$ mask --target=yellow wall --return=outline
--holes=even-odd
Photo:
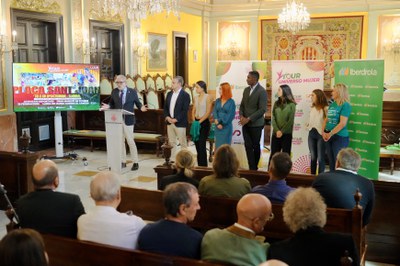
[[[162,74],[167,73],[172,76],[173,74],[173,31],[188,33],[188,80],[184,83],[191,84],[203,78],[202,67],[202,18],[199,16],[192,15],[180,12],[180,20],[171,13],[166,19],[166,14],[164,13],[157,15],[147,17],[147,19],[142,21],[141,32],[146,37],[148,32],[154,33],[167,34],[167,71],[148,72],[146,68],[146,59],[142,60],[141,65],[142,72],[141,75],[147,75],[147,73],[154,75],[158,73]],[[198,55],[197,62],[194,62],[193,57],[193,50],[197,50]]]

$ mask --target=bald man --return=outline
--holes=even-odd
[[[34,165],[32,172],[33,175],[32,180],[35,190],[21,197],[17,202],[17,206],[16,210],[20,220],[20,224],[22,228],[33,228],[41,233],[57,235],[72,238],[76,238],[77,232],[77,220],[80,215],[84,214],[84,209],[79,196],[55,191],[59,184],[59,177],[57,165],[53,161],[47,160],[41,160]]]
[[[137,245],[137,241],[139,233],[145,225],[145,222],[138,216],[121,213],[116,210],[121,201],[120,180],[119,175],[110,171],[106,171],[96,174],[90,184],[90,193],[91,197],[95,202],[96,207],[88,213],[81,216],[78,220],[78,239],[125,248],[135,249]]]
[[[202,260],[227,263],[235,265],[257,265],[265,261],[269,244],[264,242],[265,238],[261,236],[257,236],[258,233],[262,232],[267,221],[271,220],[273,216],[271,207],[271,203],[268,198],[260,194],[247,194],[240,199],[237,205],[237,211],[238,221],[233,225],[224,229],[213,229],[207,232],[204,237],[202,243]]]

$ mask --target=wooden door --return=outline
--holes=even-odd
[[[174,44],[173,48],[174,54],[174,76],[181,76],[184,78],[184,82],[189,85],[188,74],[188,42],[187,37],[188,39],[188,35],[187,33],[177,32],[173,32],[173,36]]]

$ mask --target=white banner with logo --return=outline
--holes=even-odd
[[[260,75],[259,83],[265,88],[266,84],[267,61],[218,61],[216,65],[216,80],[218,85],[216,89],[216,97],[219,98],[219,84],[226,82],[228,82],[232,87],[233,98],[236,104],[236,113],[233,122],[233,127],[232,146],[237,153],[240,163],[240,167],[244,168],[248,168],[247,160],[245,150],[243,143],[242,129],[239,123],[239,109],[243,94],[244,89],[248,86],[246,81],[248,73],[251,71],[258,71]],[[262,135],[260,142],[260,147],[262,150],[264,143],[264,136]],[[265,167],[265,163],[260,158],[260,168]]]
[[[277,99],[277,91],[280,85],[286,84],[290,86],[294,97],[297,103],[293,130],[293,137],[291,155],[293,163],[292,171],[303,173],[310,173],[310,158],[308,144],[308,135],[309,131],[306,128],[306,123],[308,122],[311,104],[311,94],[314,89],[319,89],[323,90],[324,72],[324,61],[320,60],[306,61],[289,60],[287,61],[278,61],[272,60],[272,71],[271,75],[272,79],[272,89],[271,110],[274,103]],[[273,132],[271,128],[271,133]]]

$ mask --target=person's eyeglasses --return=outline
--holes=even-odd
[[[124,83],[124,81],[117,81],[114,83],[120,84]]]

